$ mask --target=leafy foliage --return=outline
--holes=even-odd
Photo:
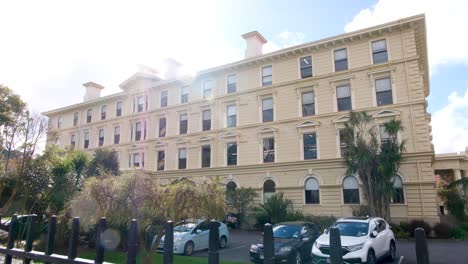
[[[442,238],[446,239],[451,237],[452,235],[452,227],[449,225],[445,223],[437,223],[433,228],[435,233],[438,238]]]
[[[261,222],[266,221],[273,224],[281,222],[286,221],[288,214],[293,213],[293,204],[291,200],[284,198],[283,193],[277,193],[268,199],[265,204],[260,204],[257,210],[257,225],[262,224]]]
[[[234,191],[228,190],[226,196],[229,197],[228,205],[232,207],[236,210],[238,217],[238,223],[242,223],[243,220],[247,212],[253,209],[253,201],[258,197],[258,193],[254,189],[250,188],[240,187],[242,188],[236,188]]]
[[[93,176],[112,175],[118,176],[120,174],[119,167],[117,152],[114,150],[101,149],[97,149],[94,154],[92,160],[91,160],[87,169],[87,176],[89,177]]]
[[[314,224],[318,227],[319,231],[323,231],[324,229],[328,228],[334,224],[336,220],[337,219],[333,216],[307,216],[306,215],[305,220]]]

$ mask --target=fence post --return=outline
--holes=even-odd
[[[415,247],[417,260],[417,264],[429,264],[429,257],[428,246],[424,229],[419,227],[415,229]]]
[[[342,248],[341,243],[340,232],[338,228],[336,227],[331,227],[329,230],[330,235],[330,239],[329,244],[330,242],[330,263],[333,264],[341,264],[343,263],[342,256]]]
[[[264,225],[263,243],[264,257],[264,264],[274,264],[274,238],[273,236],[272,225],[268,223]]]
[[[32,251],[32,247],[35,229],[35,215],[31,215],[27,217],[27,222],[26,237],[25,252],[28,252]],[[27,258],[25,258],[23,263],[25,264],[29,264],[31,261],[31,259]]]
[[[173,262],[173,246],[174,242],[173,229],[173,222],[168,220],[165,226],[165,231],[164,248],[163,263],[166,264],[172,264]]]
[[[105,242],[103,239],[102,235],[106,229],[106,219],[107,218],[103,217],[99,220],[97,231],[96,242],[96,250],[95,263],[97,263],[99,264],[104,262],[104,252],[105,248],[104,246]]]
[[[68,254],[68,259],[75,259],[77,256],[77,250],[79,239],[79,217],[74,217],[72,223],[72,227],[70,239],[69,243]]]
[[[128,239],[128,245],[127,260],[127,264],[136,264],[137,251],[138,241],[138,224],[136,219],[132,219],[131,221]]]
[[[17,231],[17,216],[18,215],[14,214],[11,219],[10,222],[9,233],[7,245],[7,249],[11,249],[14,247],[14,243],[16,239]],[[5,264],[11,264],[12,262],[12,256],[10,255],[6,255],[5,258]]]
[[[56,229],[57,217],[58,216],[54,215],[49,219],[47,238],[47,244],[45,252],[45,255],[49,255],[48,256],[52,255],[54,250],[55,237]],[[45,262],[46,264],[50,264],[50,262]]]
[[[216,220],[211,220],[209,226],[209,255],[208,264],[219,264],[219,251],[218,253],[219,247],[219,224]]]

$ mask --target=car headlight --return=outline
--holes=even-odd
[[[363,248],[364,244],[363,242],[362,244],[359,244],[345,247],[351,252],[356,251],[357,251]]]
[[[318,243],[317,240],[314,244],[314,246],[318,249],[319,249],[325,245]]]
[[[258,250],[258,245],[254,244],[252,244],[250,248],[250,251],[253,252],[257,252]]]
[[[289,253],[292,249],[292,246],[283,246],[285,247],[280,247],[278,250],[278,254],[285,254]]]

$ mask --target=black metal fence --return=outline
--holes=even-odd
[[[54,249],[57,221],[57,217],[53,216],[49,219],[47,234],[47,242],[45,252],[33,251],[33,240],[36,226],[34,216],[28,216],[26,224],[26,241],[24,249],[14,248],[15,240],[22,240],[22,236],[18,238],[18,218],[15,214],[11,219],[9,227],[9,234],[6,247],[0,247],[0,253],[5,255],[5,264],[12,264],[12,257],[22,258],[24,263],[28,264],[33,260],[39,260],[48,263],[80,264],[97,263],[105,263],[105,241],[103,234],[107,227],[105,218],[101,218],[98,224],[96,240],[96,252],[94,261],[77,257],[79,241],[80,226],[78,217],[73,218],[72,226],[67,255],[54,254]],[[219,222],[212,220],[209,226],[209,237],[208,264],[219,264]],[[126,254],[126,263],[131,264],[137,264],[138,244],[138,223],[136,219],[132,219],[130,224],[128,236],[128,250]],[[429,264],[429,255],[425,231],[421,228],[415,229],[415,247],[418,264]],[[341,241],[339,229],[331,226],[330,231],[330,264],[343,264]],[[271,223],[264,226],[263,240],[264,264],[271,264],[275,263],[274,248],[273,229]],[[174,242],[172,221],[168,221],[165,226],[165,236],[163,250],[163,264],[173,264],[173,248]]]

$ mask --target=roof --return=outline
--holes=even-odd
[[[276,225],[298,225],[309,224],[313,224],[313,223],[305,221],[289,221],[285,222],[281,222]]]
[[[366,216],[368,217],[346,217],[338,219],[337,222],[350,222],[348,221],[357,222],[365,222],[367,223],[371,221],[371,220],[376,218],[377,217],[372,217]]]

